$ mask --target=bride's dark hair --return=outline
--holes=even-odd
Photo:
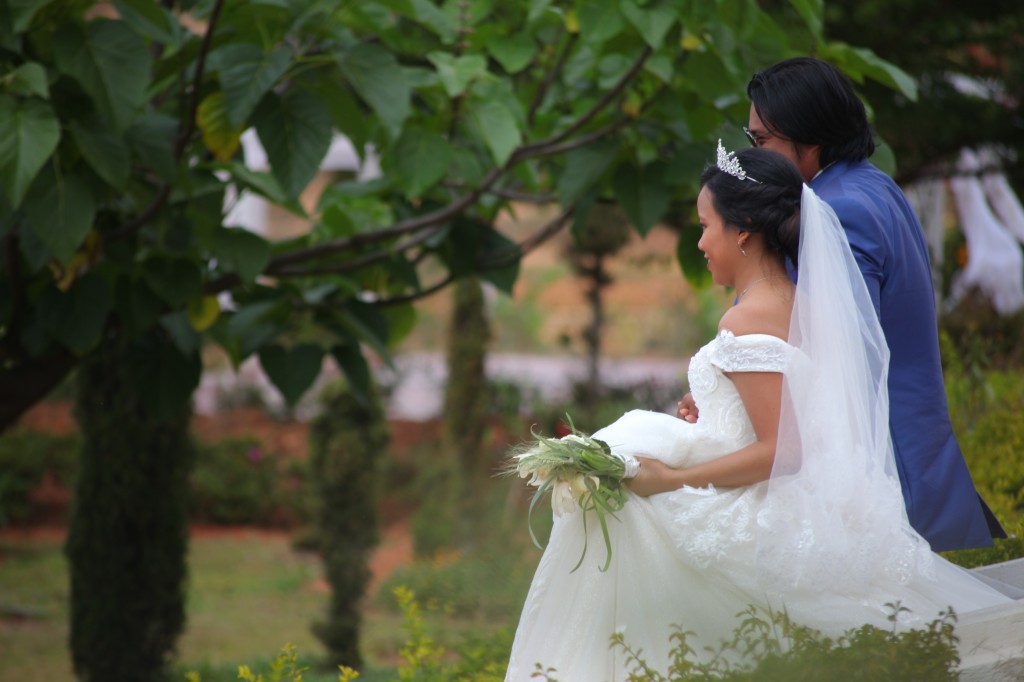
[[[733,157],[748,176],[743,180],[724,171],[716,165],[709,165],[701,175],[701,185],[710,191],[713,206],[726,224],[741,230],[762,235],[767,248],[796,265],[798,260],[799,242],[800,207],[803,179],[795,165],[781,154],[760,148],[748,148],[736,152]]]

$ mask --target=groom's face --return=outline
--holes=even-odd
[[[805,181],[810,181],[820,170],[819,159],[819,150],[817,146],[798,145],[791,140],[780,136],[770,131],[758,114],[753,104],[751,104],[748,119],[748,130],[754,141],[754,146],[776,152],[784,156],[796,165]]]

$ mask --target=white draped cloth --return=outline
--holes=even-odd
[[[966,149],[961,152],[961,157],[958,167],[964,174],[951,177],[950,182],[961,224],[967,243],[967,263],[952,281],[951,298],[953,303],[957,302],[973,288],[977,288],[991,301],[997,312],[1004,315],[1012,314],[1024,307],[1024,260],[1018,240],[1024,241],[1024,212],[1003,177],[993,171],[980,178],[975,174],[982,169],[982,163],[977,154]]]

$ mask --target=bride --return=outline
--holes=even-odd
[[[698,245],[716,284],[737,289],[736,304],[722,316],[718,334],[691,359],[687,377],[702,417],[692,424],[668,415],[635,410],[594,434],[640,471],[629,481],[630,499],[609,523],[612,557],[606,571],[590,556],[572,573],[585,546],[604,546],[597,522],[583,525],[580,512],[558,516],[524,605],[505,681],[529,680],[539,664],[561,682],[596,682],[626,679],[625,652],[609,645],[612,633],[620,633],[654,670],[667,671],[674,625],[693,634],[686,640],[698,658],[734,633],[739,613],[752,606],[786,611],[791,620],[833,636],[863,624],[891,627],[892,604],[900,603],[899,626],[908,629],[931,621],[951,605],[958,613],[1008,602],[1008,598],[936,555],[908,523],[889,439],[887,391],[888,350],[863,281],[834,212],[803,183],[798,170],[779,154],[756,148],[727,154],[719,143],[718,162],[705,170],[697,205],[702,232]],[[798,285],[786,275],[786,260],[798,265]]]

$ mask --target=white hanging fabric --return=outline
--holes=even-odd
[[[982,183],[977,174],[981,169],[981,161],[973,151],[963,149],[958,166],[962,174],[951,177],[949,182],[955,201],[962,229],[967,240],[968,258],[966,266],[953,278],[950,302],[955,305],[973,288],[979,289],[992,303],[999,315],[1010,315],[1024,307],[1024,256],[1015,238],[994,213],[987,200]]]

